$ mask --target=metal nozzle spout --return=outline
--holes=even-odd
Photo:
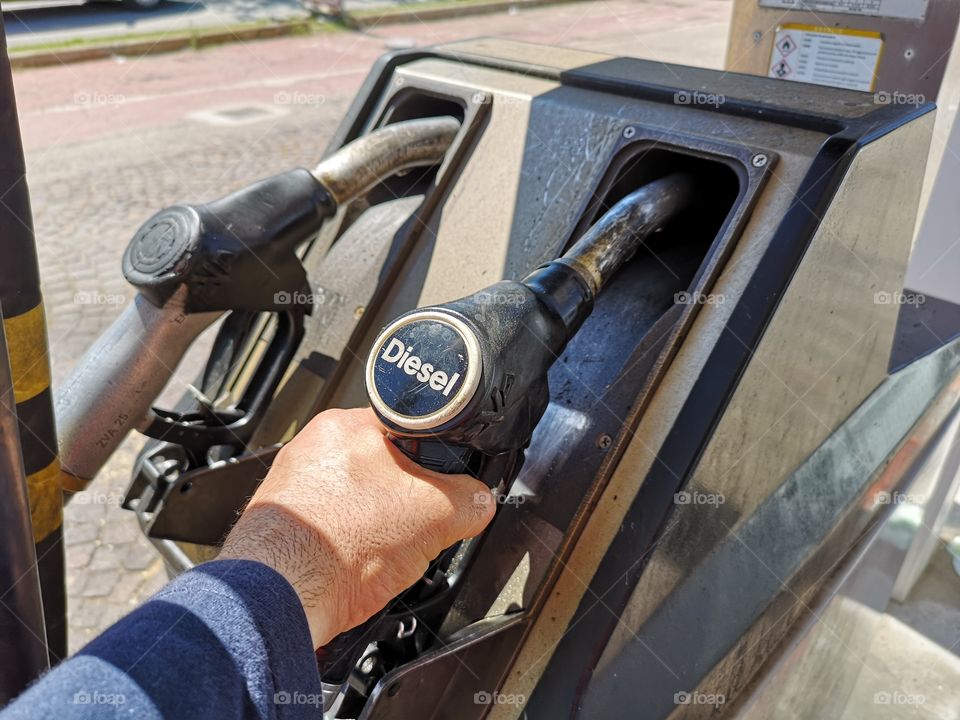
[[[330,192],[338,206],[366,193],[385,178],[412,167],[437,164],[441,161],[462,126],[456,118],[443,116],[405,121],[385,126],[357,139],[346,145],[314,168],[311,174]]]
[[[624,263],[631,258],[648,237],[689,205],[694,197],[695,181],[689,174],[675,173],[649,183],[629,194],[618,202],[606,213],[557,261],[576,270],[595,296]]]

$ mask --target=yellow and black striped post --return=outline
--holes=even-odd
[[[53,664],[66,655],[66,601],[62,523],[62,493],[50,377],[50,367],[31,212],[9,60],[4,51],[0,58],[0,215],[0,305],[6,337],[24,470],[27,476],[31,517],[41,586],[50,660]],[[5,35],[0,25],[0,40],[6,48]]]
[[[26,478],[23,467],[12,380],[4,334],[0,329],[0,499],[0,613],[0,708],[17,695],[49,666],[48,654],[36,553],[33,540]]]
[[[62,486],[60,476],[43,308],[40,303],[19,314],[8,313],[9,298],[5,297],[5,283],[0,283],[0,307],[3,311],[3,324],[7,342],[24,469],[26,473],[32,525],[40,577],[51,665],[64,657],[66,650],[66,608],[64,567]]]

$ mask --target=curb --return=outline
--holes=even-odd
[[[184,49],[206,47],[239,41],[274,38],[288,35],[311,32],[313,25],[308,19],[253,28],[243,28],[233,31],[212,31],[207,33],[149,40],[136,40],[82,48],[64,48],[60,50],[44,50],[19,54],[14,49],[9,56],[10,65],[14,69],[33,68],[108,58],[114,56],[138,57],[178,51]]]
[[[501,12],[516,8],[536,7],[579,2],[583,0],[494,0],[490,2],[465,4],[461,7],[453,5],[445,7],[428,8],[418,11],[406,8],[379,13],[372,12],[349,16],[351,24],[363,30],[374,26],[410,23],[424,21],[448,19]]]
[[[15,49],[8,49],[10,65],[16,70],[103,59],[115,56],[138,57],[225,44],[240,41],[275,38],[297,34],[307,34],[315,30],[317,21],[309,19],[224,31],[220,30],[151,40],[134,40],[87,47],[17,53]],[[396,9],[377,14],[346,15],[345,22],[349,29],[369,29],[377,26],[456,18],[507,11],[511,8],[525,8],[577,2],[583,0],[494,0],[490,2],[464,4],[460,6],[426,8],[418,11],[406,8]]]

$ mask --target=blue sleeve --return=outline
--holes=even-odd
[[[305,614],[296,592],[281,575],[259,562],[224,560],[202,564],[173,581],[150,600],[92,641],[81,651],[39,679],[0,714],[0,720],[51,718],[58,720],[84,720],[108,718],[207,720],[218,718],[288,720],[319,717],[322,707],[320,681]]]

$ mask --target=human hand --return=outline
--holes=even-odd
[[[327,410],[316,417],[279,452],[268,474],[225,541],[219,558],[257,560],[277,570],[291,583],[303,603],[315,648],[324,645],[339,633],[362,623],[422,576],[431,560],[456,541],[480,534],[493,517],[495,504],[490,490],[474,478],[464,475],[444,475],[421,468],[392,445],[371,409]]]

